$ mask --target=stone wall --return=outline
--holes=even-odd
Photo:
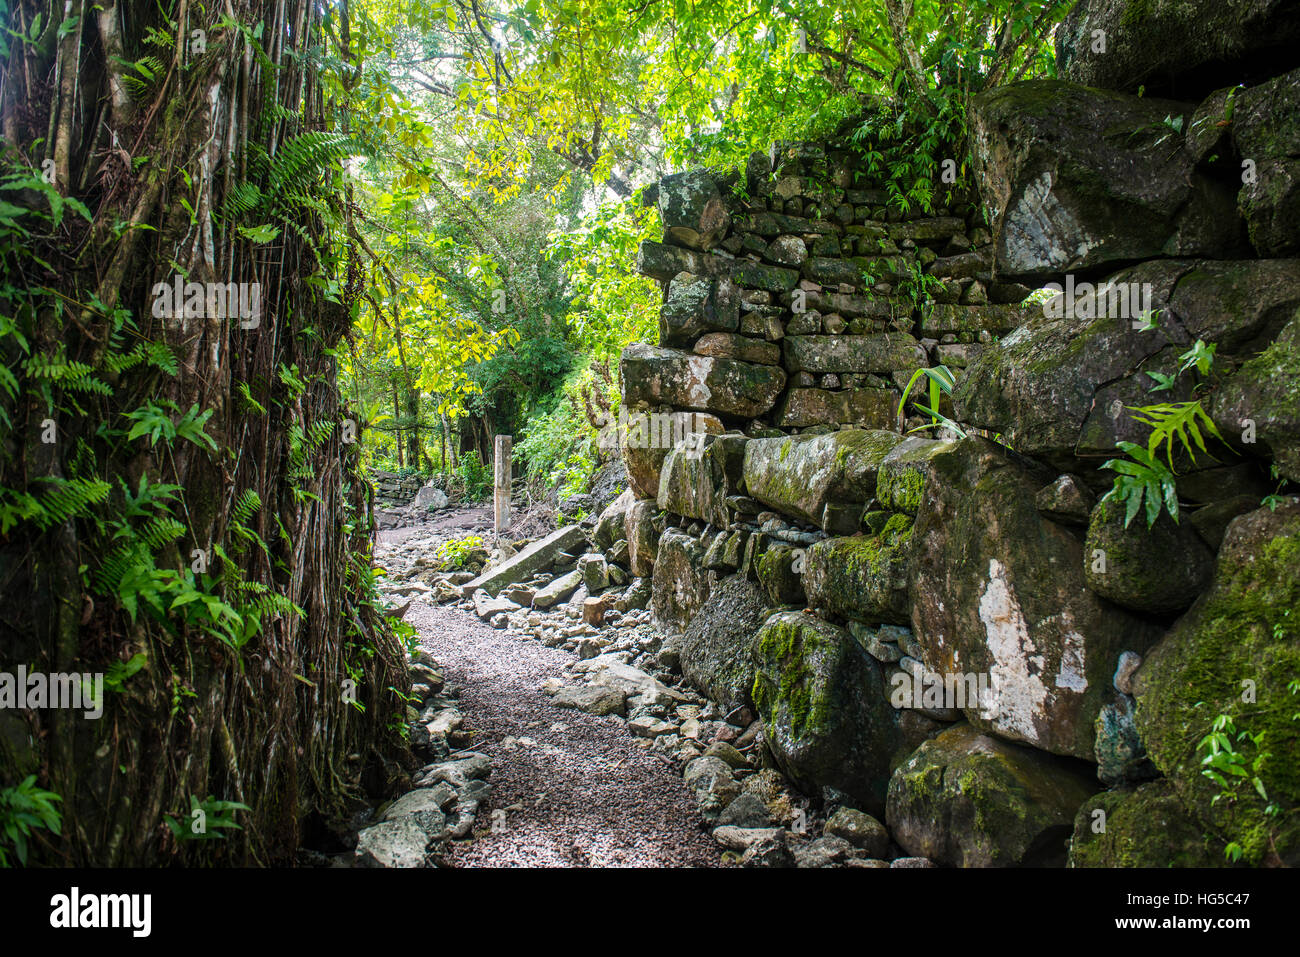
[[[664,285],[659,344],[630,346],[622,358],[630,491],[614,504],[635,574],[652,578],[655,622],[677,638],[683,674],[724,706],[752,706],[763,721],[766,758],[809,795],[882,817],[899,847],[939,863],[1120,865],[1223,864],[1226,841],[1241,841],[1248,863],[1300,863],[1300,832],[1292,812],[1273,817],[1249,787],[1218,803],[1195,746],[1221,712],[1268,740],[1261,781],[1284,812],[1300,804],[1300,732],[1289,682],[1300,674],[1300,581],[1300,502],[1285,483],[1300,480],[1300,149],[1300,57],[1234,91],[1207,89],[1201,33],[1161,34],[1159,57],[1142,55],[1141,21],[1116,3],[1083,1],[1073,14],[1060,62],[1108,90],[1063,80],[1020,82],[975,99],[970,118],[980,212],[959,195],[943,195],[934,216],[898,215],[843,144],[789,144],[752,158],[744,175],[686,171],[658,184],[664,242],[643,244],[637,265]],[[1173,459],[1179,515],[1126,523],[1122,508],[1104,500],[1119,442],[1147,442],[1132,406],[1199,399],[1224,442],[1202,421],[1206,451]],[[949,413],[968,436],[906,437],[895,420],[901,389],[919,366],[943,363],[959,376]],[[1087,46],[1089,16],[1108,25],[1110,48],[1160,67],[1162,82],[1182,100],[1142,98]],[[760,589],[768,608],[738,620],[731,596],[745,580]],[[1197,340],[1216,348],[1209,371],[1181,367]],[[1054,282],[1064,293],[1047,306],[1022,304],[1030,288]],[[1239,36],[1233,56],[1249,62],[1250,44],[1273,41]],[[1268,12],[1291,30],[1296,13]]]
[[[419,475],[402,476],[398,474],[381,470],[373,470],[368,474],[374,486],[377,503],[387,507],[400,507],[409,505],[425,482]]]

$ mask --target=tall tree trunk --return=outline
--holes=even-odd
[[[419,469],[422,456],[422,447],[419,423],[420,410],[419,405],[419,391],[408,383],[405,390],[406,406],[406,418],[409,424],[406,435],[407,451],[407,461],[415,468]]]
[[[37,833],[34,857],[49,862],[120,865],[166,861],[260,863],[291,861],[308,818],[340,816],[363,785],[397,775],[402,704],[391,690],[407,683],[404,652],[378,613],[368,566],[374,502],[341,422],[359,418],[341,405],[331,350],[350,330],[350,303],[326,300],[308,280],[351,260],[320,172],[341,153],[324,131],[321,16],[347,16],[343,8],[300,0],[229,0],[220,4],[11,0],[7,25],[27,37],[38,15],[42,27],[30,43],[13,36],[0,75],[5,174],[29,173],[26,188],[4,192],[22,211],[0,212],[0,653],[0,669],[107,675],[103,717],[87,718],[83,709],[0,709],[0,788],[30,774],[62,796],[63,834]],[[224,841],[195,840],[190,804],[210,798],[247,804]],[[165,308],[178,283],[203,284],[179,312]],[[272,241],[255,243],[239,230],[278,229]]]

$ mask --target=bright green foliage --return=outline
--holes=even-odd
[[[59,794],[36,787],[36,775],[30,775],[17,785],[0,790],[0,868],[12,866],[10,854],[21,864],[26,865],[28,854],[28,840],[34,831],[43,829],[59,835],[62,817],[55,804],[62,800]]]
[[[455,570],[464,568],[470,554],[484,546],[482,538],[478,536],[467,536],[460,539],[449,540],[441,544],[436,551],[436,556],[445,570]]]
[[[444,26],[448,43],[471,59],[464,82],[455,92],[457,103],[473,110],[473,122],[490,134],[487,147],[469,158],[474,170],[500,192],[516,189],[521,170],[544,150],[558,153],[596,181],[626,188],[626,171],[641,162],[647,122],[652,115],[671,164],[732,166],[775,140],[822,136],[857,114],[871,97],[896,93],[906,87],[941,128],[956,116],[935,91],[947,87],[964,94],[1020,77],[1045,73],[1053,67],[1048,33],[1073,2],[886,0],[880,3],[808,5],[782,0],[717,0],[693,4],[652,4],[632,9],[609,0],[531,0],[518,7],[490,4],[477,8],[492,16],[492,32],[475,30],[454,0],[432,4],[425,26]],[[901,187],[900,196],[912,192],[916,178]]]
[[[1116,445],[1128,454],[1131,460],[1111,459],[1100,467],[1119,472],[1112,488],[1102,500],[1113,498],[1126,504],[1125,528],[1143,507],[1144,502],[1148,527],[1154,525],[1163,506],[1176,523],[1180,519],[1175,481],[1174,456],[1176,452],[1183,454],[1195,465],[1197,450],[1209,455],[1202,429],[1221,442],[1223,438],[1199,399],[1178,403],[1162,403],[1128,408],[1136,421],[1151,428],[1146,449],[1123,440]],[[1156,392],[1172,388],[1180,374],[1194,368],[1204,377],[1210,374],[1216,347],[1199,340],[1180,357],[1181,366],[1173,376],[1151,371],[1146,374],[1156,383],[1149,391]],[[1162,464],[1156,455],[1163,445],[1166,463]]]
[[[572,297],[567,310],[573,344],[598,358],[616,357],[626,345],[655,338],[660,294],[656,283],[631,269],[639,242],[659,239],[660,225],[655,207],[643,208],[631,200],[618,204],[607,204],[584,218],[576,228],[551,233],[547,257],[563,262]]]
[[[1220,790],[1212,799],[1212,803],[1237,801],[1239,788],[1246,786],[1254,791],[1265,804],[1265,817],[1276,817],[1282,809],[1269,799],[1261,774],[1273,755],[1265,749],[1265,732],[1253,733],[1238,729],[1232,717],[1222,713],[1215,718],[1210,732],[1197,744],[1197,750],[1205,752],[1201,762],[1203,775],[1219,786]],[[1245,854],[1245,849],[1239,841],[1229,841],[1224,850],[1225,858],[1233,863],[1240,861]],[[1294,681],[1290,687],[1294,695],[1297,686]]]
[[[1179,522],[1179,506],[1173,473],[1148,450],[1133,443],[1122,441],[1116,444],[1130,456],[1131,460],[1121,459],[1108,460],[1100,467],[1118,472],[1111,490],[1101,500],[1113,499],[1126,503],[1125,524],[1126,529],[1144,505],[1148,527],[1154,525],[1163,506],[1175,522]]]
[[[1198,400],[1180,403],[1168,403],[1130,408],[1136,420],[1153,428],[1148,440],[1148,453],[1153,454],[1163,445],[1170,469],[1173,469],[1173,454],[1180,447],[1194,463],[1196,449],[1208,454],[1204,438],[1201,432],[1202,427],[1213,437],[1222,440],[1217,428]]]
[[[210,795],[202,801],[192,794],[190,800],[190,812],[186,815],[165,815],[164,821],[175,838],[180,841],[226,840],[224,831],[243,827],[234,820],[234,812],[252,810],[248,806],[239,802],[220,800]]]
[[[935,428],[944,428],[960,438],[966,438],[966,432],[953,421],[938,411],[942,396],[951,394],[955,386],[956,380],[954,373],[945,366],[941,365],[936,367],[920,368],[916,370],[904,389],[898,408],[898,415],[902,418],[908,397],[921,378],[927,379],[930,405],[926,406],[914,401],[915,407],[931,417],[931,423],[909,431],[917,432]]]
[[[480,462],[477,456],[467,451],[462,453],[457,471],[467,501],[476,502],[483,500],[493,487],[493,475],[491,470]]]

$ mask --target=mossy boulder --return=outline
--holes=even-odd
[[[634,576],[643,577],[652,575],[661,534],[665,526],[664,514],[658,510],[654,499],[637,500],[628,509],[625,515],[625,523],[628,547],[629,568]]]
[[[1248,248],[1244,225],[1236,213],[1235,188],[1202,173],[1182,144],[1183,134],[1165,119],[1190,116],[1192,104],[1116,93],[1048,79],[1009,84],[981,94],[973,100],[970,115],[975,178],[994,230],[997,271],[1004,278],[1053,276],[1123,262],[1156,257],[1201,256],[1226,259]]]
[[[809,606],[843,617],[871,623],[886,622],[902,624],[910,622],[909,573],[913,519],[908,515],[896,514],[890,517],[879,533],[826,539],[813,544],[807,551],[804,584]]]
[[[720,243],[727,233],[731,220],[716,183],[706,171],[697,169],[663,177],[658,183],[658,207],[666,242],[698,250],[707,250]]]
[[[966,724],[959,724],[924,743],[894,772],[889,784],[886,823],[896,842],[910,855],[927,858],[936,863],[965,867],[1047,866],[1065,863],[1066,843],[1078,808],[1096,788],[1083,766],[983,734]]]
[[[669,452],[692,434],[712,435],[724,433],[725,427],[717,416],[698,412],[636,410],[632,412],[620,411],[620,417],[624,424],[620,428],[619,442],[623,458],[626,465],[629,485],[638,499],[657,497],[663,464]]]
[[[1103,282],[1111,289],[1130,291],[1129,307],[1108,292],[1098,296],[1095,288],[1077,293],[1073,310],[1062,301],[982,353],[958,380],[953,398],[958,419],[1003,435],[1017,451],[1049,460],[1065,471],[1095,466],[1094,457],[1113,456],[1117,440],[1146,444],[1148,429],[1135,420],[1127,407],[1150,404],[1151,372],[1175,373],[1181,356],[1198,338],[1217,345],[1217,362],[1258,352],[1254,343],[1271,338],[1300,307],[1300,270],[1294,260],[1230,261],[1153,261],[1113,274]],[[1136,290],[1146,290],[1146,306],[1155,312],[1155,329],[1134,329]],[[1174,402],[1192,399],[1193,376],[1183,375],[1174,389],[1158,394],[1161,400]]]
[[[662,347],[638,343],[625,348],[621,360],[624,401],[630,406],[667,404],[675,408],[748,418],[762,415],[771,409],[785,384],[785,373],[778,367],[752,364],[730,359],[702,356]]]
[[[626,520],[627,512],[635,502],[636,498],[632,490],[628,487],[615,500],[602,511],[593,534],[594,543],[600,548],[609,549],[617,541],[627,539]]]
[[[756,675],[751,695],[765,728],[765,740],[779,768],[806,793],[817,795],[825,785],[849,794],[863,811],[879,815],[883,810],[891,756],[903,741],[894,710],[888,705],[880,665],[868,656],[844,629],[811,615],[798,612],[780,612],[769,618],[758,635],[755,654]]]
[[[956,444],[952,441],[927,439],[913,436],[892,449],[882,462],[877,477],[876,498],[883,508],[915,516],[920,508],[923,489],[934,456],[951,450]]]
[[[1224,866],[1223,842],[1206,833],[1199,823],[1185,810],[1169,781],[1161,779],[1130,789],[1110,791],[1095,795],[1081,806],[1076,817],[1068,857],[1069,866],[1079,868],[1196,868]]]
[[[806,596],[803,581],[803,569],[806,551],[784,543],[777,543],[770,547],[758,557],[755,567],[756,578],[773,605],[803,604]]]
[[[1273,510],[1262,508],[1233,520],[1224,539],[1209,591],[1146,657],[1135,678],[1136,725],[1152,761],[1171,782],[1179,798],[1212,833],[1241,845],[1247,862],[1300,863],[1300,744],[1300,697],[1289,688],[1300,674],[1300,555],[1300,500],[1291,498]],[[1260,746],[1237,740],[1236,744],[1248,761],[1260,761],[1255,771],[1269,797],[1282,811],[1275,817],[1265,814],[1266,802],[1243,779],[1230,800],[1214,800],[1221,787],[1201,774],[1203,753],[1197,745],[1221,713],[1232,717],[1239,732],[1264,735]]]
[[[1300,69],[1244,91],[1236,99],[1233,116],[1233,133],[1239,153],[1253,162],[1255,176],[1243,184],[1238,196],[1238,207],[1246,221],[1252,245],[1263,256],[1292,256],[1300,252]],[[1299,13],[1293,19],[1300,21]]]
[[[818,336],[788,336],[782,341],[784,367],[790,372],[833,373],[887,373],[902,369],[911,370],[927,364],[925,354],[918,341],[911,334],[894,332],[860,336],[848,335]]]
[[[1185,95],[1201,95],[1220,85],[1294,60],[1294,49],[1300,41],[1300,21],[1290,0],[1082,0],[1066,15],[1056,32],[1056,55],[1061,76],[1089,86],[1136,92],[1144,85],[1150,94],[1177,91]],[[1096,45],[1097,30],[1105,36],[1104,48]]]
[[[881,430],[848,429],[824,434],[751,439],[745,447],[743,477],[749,496],[780,512],[818,525],[822,523],[827,504],[865,504],[874,496],[880,463],[890,451],[903,440],[901,435]]]
[[[857,388],[834,391],[815,388],[790,388],[778,407],[775,422],[782,428],[805,427],[817,425],[852,425],[867,429],[890,429],[895,424],[898,395],[893,390],[874,388]]]
[[[694,538],[675,528],[667,528],[659,540],[653,572],[651,608],[655,628],[667,634],[681,634],[709,598],[713,577],[704,564],[706,546],[700,539]]]
[[[781,358],[780,347],[774,343],[751,337],[730,332],[710,332],[699,338],[693,345],[693,351],[697,354],[722,358],[730,358],[752,363],[766,365],[779,365]]]
[[[1054,475],[986,439],[972,437],[935,456],[913,532],[912,625],[928,670],[937,674],[987,674],[992,697],[984,711],[966,707],[966,717],[975,727],[1055,753],[1090,760],[1094,759],[1094,723],[1101,708],[1116,696],[1111,680],[1121,651],[1143,652],[1159,636],[1159,629],[1096,596],[1084,583],[1083,544],[1077,532],[1043,517],[1035,507],[1035,495]]]
[[[1222,434],[1232,439],[1243,452],[1259,454],[1264,451],[1273,459],[1282,475],[1294,481],[1300,481],[1300,311],[1296,312],[1272,344],[1257,356],[1244,363],[1221,387],[1212,399],[1213,416]],[[1300,261],[1294,261],[1296,270],[1300,274]],[[1241,441],[1248,437],[1255,441],[1249,443]]]
[[[659,312],[660,344],[667,346],[689,346],[705,332],[733,333],[739,325],[740,292],[728,277],[710,277],[682,271],[674,276],[668,285],[666,297]]]
[[[677,646],[682,673],[690,683],[729,710],[750,703],[755,674],[754,650],[758,634],[769,614],[769,602],[760,589],[743,576],[733,575],[721,580],[710,590],[709,599],[699,610],[686,628]]]
[[[1185,516],[1177,523],[1163,510],[1154,525],[1148,525],[1143,511],[1125,528],[1126,507],[1113,499],[1104,499],[1093,508],[1084,550],[1084,577],[1088,587],[1097,594],[1131,610],[1158,615],[1166,615],[1185,610],[1203,593],[1213,569],[1213,554]]]
[[[740,435],[710,436],[700,437],[671,451],[666,458],[661,472],[657,500],[660,508],[676,514],[698,519],[718,527],[729,525],[729,515],[725,502],[726,496],[738,493],[746,438]]]

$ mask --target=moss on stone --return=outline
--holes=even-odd
[[[893,470],[887,473],[882,472],[880,478],[878,496],[893,507],[916,514],[920,507],[924,485],[924,478],[919,470],[911,469]]]
[[[776,665],[778,681],[774,683],[762,670],[756,677],[752,692],[753,700],[760,713],[771,716],[784,707],[788,727],[796,737],[812,736],[826,724],[830,715],[829,702],[815,692],[815,673],[807,659],[826,650],[826,641],[818,629],[785,616],[775,616],[766,623],[758,639],[758,650],[761,659]]]
[[[1202,603],[1178,623],[1138,673],[1136,723],[1155,765],[1170,779],[1182,802],[1219,834],[1242,845],[1247,862],[1259,863],[1273,850],[1284,860],[1300,861],[1300,824],[1294,809],[1300,805],[1300,722],[1294,721],[1300,701],[1287,687],[1300,673],[1300,617],[1292,610],[1300,608],[1300,506],[1283,506],[1275,515],[1263,509],[1235,521],[1220,556],[1214,584]],[[1274,818],[1265,814],[1265,802],[1245,783],[1235,791],[1235,800],[1214,800],[1219,788],[1202,775],[1197,745],[1218,714],[1230,714],[1240,731],[1264,735],[1259,775],[1270,798],[1284,811]],[[1253,682],[1255,701],[1243,702],[1244,681]],[[1248,756],[1258,753],[1247,744]]]
[[[1069,866],[1079,868],[1098,868],[1207,867],[1224,866],[1223,842],[1208,834],[1180,803],[1169,781],[1157,780],[1143,785],[1135,790],[1118,790],[1099,794],[1083,804],[1077,815],[1069,852]],[[1104,830],[1099,828],[1104,819]]]
[[[906,567],[910,556],[910,546],[914,519],[910,516],[895,512],[887,518],[878,533],[825,540],[814,545],[808,552],[805,586],[810,603],[839,615],[866,622],[887,621],[906,622],[908,618]]]

